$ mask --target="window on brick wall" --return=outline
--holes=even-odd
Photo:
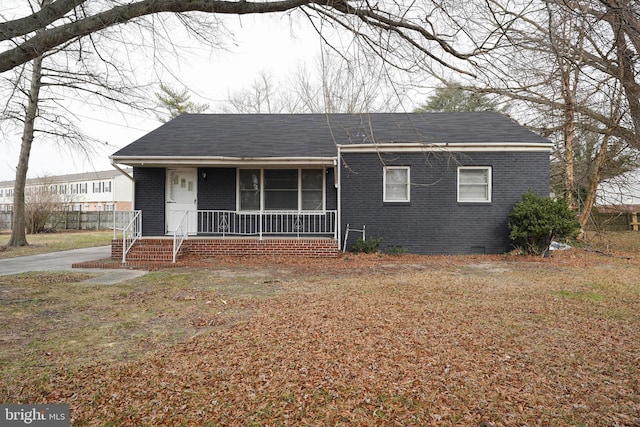
[[[389,166],[384,168],[383,181],[383,202],[410,202],[410,168],[405,166]]]
[[[463,166],[458,168],[458,202],[469,202],[474,203],[491,202],[492,178],[492,172],[491,167],[483,166]]]

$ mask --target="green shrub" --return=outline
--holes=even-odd
[[[525,254],[544,254],[548,249],[552,241],[574,238],[578,235],[580,225],[575,213],[571,210],[563,199],[554,200],[548,197],[540,197],[530,191],[523,195],[523,200],[516,205],[508,216],[508,223],[510,230],[510,238],[514,246],[520,249]]]
[[[366,253],[374,253],[379,252],[381,243],[383,238],[376,239],[372,239],[364,240],[360,237],[358,237],[352,249],[352,252],[359,253],[361,252]]]

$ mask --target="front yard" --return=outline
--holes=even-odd
[[[0,277],[0,317],[5,325],[0,334],[0,401],[15,403],[69,403],[74,425],[186,425],[518,425],[640,425],[640,260],[579,249],[555,254],[547,259],[506,256],[434,257],[349,254],[335,260],[255,258],[201,260],[198,267],[158,271],[116,286],[95,286],[81,283],[87,275],[76,273]]]

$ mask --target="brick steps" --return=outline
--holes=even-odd
[[[128,252],[126,257],[127,263],[167,263],[172,263],[173,257],[173,239],[142,239],[135,242],[131,249]],[[112,243],[112,259],[122,259],[122,240],[114,240]],[[183,244],[177,255],[179,258],[184,252],[185,248]]]

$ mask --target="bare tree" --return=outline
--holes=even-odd
[[[405,100],[404,92],[401,92],[381,65],[370,58],[368,63],[362,63],[351,58],[326,53],[315,60],[311,68],[303,65],[279,82],[274,82],[274,78],[267,72],[262,72],[250,88],[238,91],[230,95],[224,109],[225,111],[244,113],[355,113],[385,111],[395,111]]]
[[[121,24],[134,22],[140,25],[148,18],[145,25],[152,29],[154,18],[165,12],[175,14],[180,20],[189,21],[192,16],[189,12],[198,12],[212,16],[279,13],[298,10],[321,33],[323,21],[354,33],[375,52],[392,62],[403,63],[403,58],[415,58],[415,55],[407,56],[408,51],[420,51],[420,62],[425,57],[452,69],[466,72],[460,62],[489,49],[495,36],[471,45],[472,40],[464,32],[465,22],[458,22],[441,9],[440,2],[433,0],[424,0],[407,4],[391,1],[372,3],[366,1],[322,0],[287,0],[248,2],[244,1],[232,2],[216,0],[142,0],[123,3],[115,0],[57,0],[27,15],[0,23],[0,42],[7,41],[0,52],[0,72],[4,72],[36,58],[44,53],[69,42]],[[192,27],[198,37],[213,40],[219,35],[203,26]],[[456,46],[459,41],[472,48],[467,51],[460,51]]]
[[[33,60],[30,68],[22,66],[11,75],[2,75],[3,88],[8,92],[7,101],[0,116],[3,122],[13,122],[21,125],[21,143],[15,178],[12,232],[8,246],[23,246],[28,244],[25,231],[28,226],[26,222],[25,191],[30,154],[36,137],[48,142],[76,152],[80,152],[89,157],[93,151],[92,143],[96,142],[82,134],[75,125],[68,103],[70,99],[82,99],[86,101],[87,97],[109,102],[119,102],[130,107],[136,107],[140,97],[136,96],[135,85],[128,79],[122,66],[111,61],[107,56],[100,53],[89,38],[86,43],[81,40],[76,40],[57,47]],[[37,2],[31,6],[46,8],[54,3],[50,0],[42,0],[41,4]]]
[[[466,89],[500,96],[512,105],[511,113],[530,127],[558,143],[552,170],[558,170],[562,186],[555,186],[571,205],[582,208],[581,223],[585,225],[595,196],[594,192],[600,179],[614,172],[614,165],[621,166],[617,172],[623,172],[630,166],[624,164],[632,147],[640,150],[640,140],[633,105],[639,97],[632,95],[639,82],[637,65],[627,59],[638,55],[638,14],[640,7],[637,2],[622,0],[616,9],[608,0],[567,1],[563,0],[541,0],[533,2],[509,2],[502,0],[487,0],[482,14],[482,3],[476,3],[474,13],[467,15],[480,27],[506,35],[490,54],[475,58],[477,80],[467,83]]]
[[[57,213],[64,211],[72,200],[72,195],[63,190],[56,180],[47,176],[43,176],[32,181],[30,185],[26,187],[25,194],[25,222],[26,232],[30,234],[39,233],[48,231],[47,226],[55,227],[54,219]]]
[[[229,95],[227,102],[223,107],[223,111],[227,112],[251,114],[296,112],[289,109],[290,104],[287,100],[289,92],[283,91],[274,84],[272,75],[263,70],[249,87],[235,92]]]

